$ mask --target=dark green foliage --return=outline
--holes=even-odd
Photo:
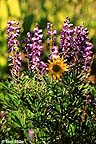
[[[84,143],[92,144],[96,142],[95,140],[96,130],[95,131],[96,125],[96,107],[95,103],[89,103],[88,99],[86,102],[86,91],[90,91],[88,92],[95,97],[92,99],[96,99],[96,88],[85,83],[82,79],[82,74],[80,74],[69,71],[64,74],[61,81],[57,80],[52,80],[46,75],[44,78],[38,74],[34,77],[22,74],[21,78],[17,80],[15,79],[10,80],[10,82],[6,82],[2,89],[6,89],[5,95],[1,97],[1,103],[6,113],[5,123],[3,128],[1,128],[1,139],[20,139],[30,143],[28,136],[28,130],[33,129],[35,133],[34,143],[39,144],[64,144],[68,143],[77,144]]]

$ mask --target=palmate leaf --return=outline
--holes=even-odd
[[[17,95],[13,94],[14,95],[11,94],[6,95],[8,96],[3,95],[1,99],[1,104],[2,102],[3,108],[4,106],[6,110],[6,107],[8,109],[12,109],[10,110],[14,109],[12,110],[17,110],[20,105],[21,101],[20,103],[20,99],[18,99]]]
[[[12,112],[11,119],[11,123],[14,127],[21,128],[22,130],[22,125],[20,119],[13,113]]]
[[[17,109],[19,110],[12,110],[8,112],[7,117],[10,117],[11,123],[13,126],[14,127],[18,127],[22,129],[24,129],[25,125],[25,115],[23,110],[21,109]]]

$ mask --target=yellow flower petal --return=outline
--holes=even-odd
[[[68,66],[65,62],[64,64],[64,60],[62,57],[61,59],[59,55],[56,59],[48,60],[49,64],[48,68],[46,69],[50,72],[48,73],[53,76],[53,79],[57,79],[55,78],[60,79],[60,77],[61,77],[63,72],[66,71],[68,71]]]

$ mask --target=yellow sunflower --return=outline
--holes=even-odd
[[[53,59],[51,60],[53,61],[49,60],[48,59],[49,64],[47,69],[49,72],[49,74],[53,76],[53,79],[57,79],[56,78],[60,79],[60,77],[61,77],[63,72],[66,71],[68,71],[68,65],[65,63],[64,62],[63,57],[62,59],[58,56],[57,58]]]

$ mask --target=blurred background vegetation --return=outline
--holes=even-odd
[[[22,39],[28,31],[34,30],[33,29],[36,23],[39,23],[40,27],[43,28],[43,31],[46,27],[47,20],[54,24],[54,28],[60,31],[63,25],[63,23],[66,17],[69,16],[71,20],[71,22],[75,25],[84,25],[84,27],[87,27],[89,31],[89,37],[94,46],[94,55],[96,52],[96,7],[96,1],[94,0],[34,0],[0,0],[0,80],[6,80],[7,72],[8,74],[7,59],[8,55],[7,51],[6,36],[6,31],[7,21],[13,19],[18,21],[22,24],[21,35],[20,39]],[[94,73],[96,69],[96,64],[94,68],[95,69],[93,73]]]

